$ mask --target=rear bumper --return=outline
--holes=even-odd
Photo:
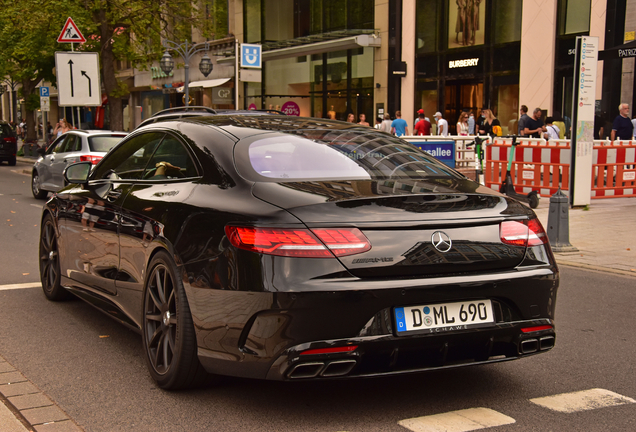
[[[332,289],[309,292],[263,292],[231,291],[186,287],[194,320],[201,362],[209,372],[225,375],[281,380],[376,376],[510,360],[547,351],[553,347],[555,339],[554,316],[558,279],[556,268],[545,267],[479,277],[458,277],[394,281],[324,281]],[[393,307],[461,301],[470,299],[491,299],[495,310],[495,326],[438,333],[396,336]],[[301,355],[304,350],[357,345],[354,351],[337,354]],[[537,332],[525,333],[520,329],[548,325],[553,328]]]
[[[390,337],[373,339],[369,338],[318,342],[296,346],[288,350],[275,361],[266,378],[276,380],[319,379],[345,377],[369,377],[408,373],[506,361],[546,352],[553,347],[556,339],[554,328],[532,333],[521,333],[520,328],[534,326],[538,324],[553,324],[550,320],[518,322],[510,325],[501,326],[477,333],[473,331],[440,336],[414,337],[409,339]],[[354,351],[340,354],[321,354],[303,355],[302,352],[311,349],[348,345],[358,345]]]

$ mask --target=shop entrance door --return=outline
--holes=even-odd
[[[456,125],[459,115],[463,111],[472,111],[475,115],[476,120],[483,103],[483,83],[475,80],[457,81],[447,81],[445,89],[445,105],[444,118],[448,121],[450,134],[456,135]]]

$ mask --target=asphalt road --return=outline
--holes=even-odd
[[[190,391],[168,392],[157,389],[146,372],[139,335],[123,327],[79,300],[56,303],[48,302],[38,288],[0,290],[0,354],[45,393],[79,425],[89,432],[110,431],[408,431],[398,421],[473,408],[488,408],[511,418],[514,424],[489,428],[488,431],[621,431],[636,430],[636,403],[605,407],[603,403],[592,403],[587,411],[558,412],[533,403],[530,399],[600,388],[636,400],[634,312],[636,297],[633,278],[562,267],[562,280],[557,303],[557,346],[548,353],[513,362],[379,379],[292,383],[229,379],[217,386]],[[38,281],[37,248],[41,202],[30,196],[29,177],[21,172],[29,166],[9,167],[2,163],[0,170],[0,286]]]

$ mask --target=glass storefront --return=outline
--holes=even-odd
[[[417,0],[416,19],[417,27],[416,62],[417,66],[416,109],[423,108],[429,119],[438,110],[449,123],[451,133],[455,133],[456,123],[462,111],[472,111],[477,118],[482,107],[489,107],[500,120],[504,133],[514,128],[519,108],[519,74],[522,0],[496,0],[488,1],[466,0]]]
[[[276,109],[285,111],[287,114],[346,120],[348,113],[353,113],[357,122],[360,114],[365,114],[367,121],[373,125],[373,48],[360,48],[360,49],[341,51],[269,61],[265,62],[263,83],[249,83],[246,87],[246,106],[261,109]]]
[[[359,48],[264,61],[262,83],[246,83],[245,87],[245,108],[276,109],[294,115],[346,120],[348,114],[353,113],[358,122],[360,114],[365,114],[367,122],[373,126],[374,48]],[[293,40],[295,45],[307,45],[325,40],[331,40],[368,32],[374,28],[374,10],[365,0],[244,0],[244,15],[245,41],[249,43],[262,43],[265,51],[278,48],[277,42],[288,42]]]

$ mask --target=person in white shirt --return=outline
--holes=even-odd
[[[547,117],[546,120],[546,131],[544,134],[544,138],[547,140],[558,140],[559,138],[560,131],[559,127],[553,124],[553,117]]]
[[[444,118],[443,120],[441,112],[436,112],[434,116],[436,120],[437,126],[437,135],[448,136],[449,131],[448,128],[448,123]]]

